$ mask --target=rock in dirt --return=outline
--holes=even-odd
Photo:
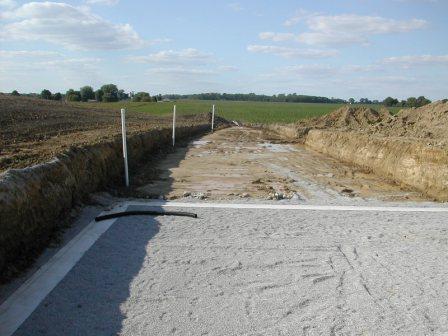
[[[196,193],[192,194],[193,197],[197,199],[202,200],[206,199],[207,197],[204,193],[200,192],[198,193]]]
[[[341,194],[343,194],[350,197],[354,197],[354,192],[353,190],[348,188],[345,188],[341,190]]]
[[[285,198],[285,195],[284,194],[280,192],[276,192],[274,195],[274,198],[277,200],[281,200]]]

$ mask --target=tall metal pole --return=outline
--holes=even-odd
[[[126,136],[126,132],[125,115],[126,111],[125,109],[121,109],[121,114],[122,132],[123,152],[124,163],[125,175],[125,183],[126,187],[129,187],[129,181],[128,162],[127,145]]]
[[[175,130],[176,114],[176,105],[174,105],[173,112],[173,121],[172,138],[172,145],[174,148],[175,144]]]
[[[212,105],[212,117],[211,130],[213,133],[214,129],[214,125],[215,109],[215,105]]]

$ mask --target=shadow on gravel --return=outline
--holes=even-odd
[[[133,279],[137,276],[143,265],[151,239],[159,232],[159,223],[155,217],[149,216],[131,216],[117,219],[114,223],[88,251],[82,258],[17,331],[14,336],[44,335],[53,336],[89,336],[116,335],[120,334],[125,319],[126,303],[130,296],[130,289]],[[131,189],[117,188],[121,196],[153,197],[159,195],[166,195],[171,191],[173,180],[169,175],[169,169],[178,166],[185,158],[191,142],[200,138],[204,135],[198,135],[187,141],[179,141],[174,152],[171,148],[160,148],[158,153],[149,157],[146,163],[133,168],[131,176]],[[159,207],[145,207],[129,206],[128,210],[149,210],[164,211]],[[138,186],[146,185],[153,182],[148,191],[142,193],[137,191]],[[155,165],[164,158],[164,164],[156,169]]]
[[[63,335],[68,336],[81,335],[85,336],[116,335],[120,333],[124,319],[125,304],[129,297],[131,284],[141,269],[150,246],[150,240],[159,232],[159,223],[156,218],[149,216],[132,216],[118,219],[111,227],[90,249],[52,292],[47,297],[14,335]],[[161,211],[161,208],[151,207],[151,210]],[[139,210],[134,208],[128,210]]]

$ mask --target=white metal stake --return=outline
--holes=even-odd
[[[212,108],[212,117],[211,130],[213,133],[214,127],[214,123],[215,109],[215,105],[213,105]]]
[[[176,114],[176,105],[174,105],[173,112],[173,122],[172,139],[172,144],[174,148],[175,145],[175,130]]]
[[[121,114],[122,132],[123,152],[124,163],[125,175],[125,183],[126,187],[129,187],[129,180],[128,163],[127,146],[126,137],[126,133],[125,114],[126,110],[125,109],[121,109]]]

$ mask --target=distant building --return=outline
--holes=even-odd
[[[171,100],[167,98],[163,98],[162,100],[158,100],[159,103],[171,102]]]

